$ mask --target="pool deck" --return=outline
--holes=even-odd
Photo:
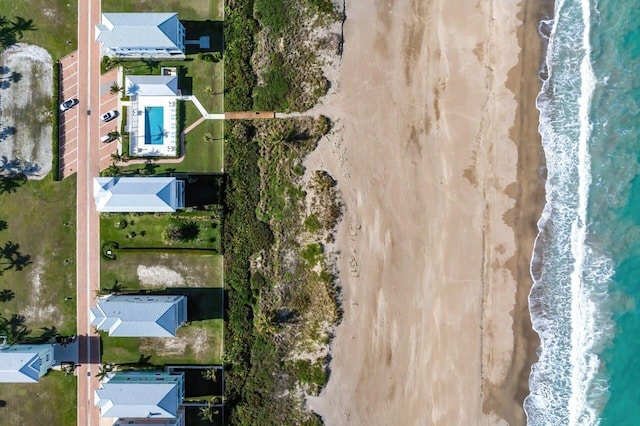
[[[177,124],[176,111],[176,104],[178,97],[174,96],[139,96],[134,99],[132,99],[127,112],[127,127],[130,134],[129,156],[134,157],[146,156],[147,157],[175,157],[177,152],[176,148],[177,140],[176,128]],[[145,125],[146,114],[144,110],[149,107],[163,107],[163,115],[164,135],[162,144],[146,144]]]

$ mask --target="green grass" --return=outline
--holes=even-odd
[[[102,12],[177,12],[181,20],[203,20],[207,19],[214,20],[222,20],[221,0],[192,0],[188,2],[172,0],[156,0],[143,2],[128,0],[102,0]]]
[[[142,354],[146,356],[151,355],[150,363],[155,365],[174,364],[220,364],[222,360],[222,343],[223,319],[210,319],[208,320],[196,321],[187,326],[183,326],[178,330],[176,338],[119,338],[109,337],[103,333],[102,338],[103,362],[119,364],[136,363]],[[223,300],[219,300],[220,307]]]
[[[116,280],[124,285],[128,289],[153,288],[149,282],[141,282],[138,272],[139,268],[143,272],[151,268],[164,268],[165,273],[170,273],[172,277],[176,277],[175,286],[186,287],[222,287],[223,259],[220,255],[181,252],[177,253],[150,251],[124,251],[120,250],[116,261],[101,260],[101,284],[103,288],[109,288]],[[155,286],[163,289],[166,285],[160,283]]]
[[[185,136],[185,158],[182,163],[172,165],[177,171],[194,172],[223,172],[224,128],[224,120],[205,120]],[[206,134],[210,135],[213,140],[205,140]]]
[[[52,425],[75,425],[77,408],[76,401],[76,378],[72,375],[65,376],[62,372],[50,371],[47,375],[41,378],[39,384],[28,384],[4,383],[0,384],[0,398],[7,403],[2,408],[2,419],[0,423],[4,426],[18,426],[43,424]]]
[[[26,19],[32,19],[37,30],[24,32],[24,38],[20,42],[37,45],[47,49],[55,60],[59,59],[77,49],[77,0],[17,0],[13,1],[0,1],[0,15],[6,16],[11,20],[16,16],[20,16]]]
[[[31,263],[26,265],[23,270],[6,270],[0,277],[0,289],[11,289],[16,296],[9,302],[0,303],[0,314],[7,317],[14,313],[25,315],[26,325],[33,330],[32,336],[37,336],[38,328],[55,326],[61,333],[69,335],[76,332],[75,301],[64,301],[65,296],[75,296],[76,290],[75,238],[76,232],[75,211],[76,179],[75,175],[60,182],[53,182],[50,177],[37,181],[29,181],[12,193],[0,194],[0,220],[7,221],[7,229],[0,232],[0,245],[8,241],[19,245],[19,251],[24,255],[28,255]]]
[[[179,248],[203,248],[220,250],[220,236],[219,221],[213,217],[211,213],[197,212],[185,212],[177,214],[170,214],[162,213],[137,215],[131,214],[101,214],[101,242],[113,241],[118,243],[121,249],[127,247],[163,247],[167,246]],[[187,241],[167,242],[163,235],[168,226],[176,226],[186,222],[195,222],[200,230],[195,240]],[[115,225],[126,223],[126,228],[120,229]],[[135,238],[127,238],[127,236],[135,232]]]

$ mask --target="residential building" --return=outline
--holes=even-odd
[[[100,407],[100,417],[108,418],[133,419],[137,418],[148,419],[177,419],[180,413],[179,409],[185,394],[184,373],[150,372],[118,372],[107,374],[101,383],[99,389],[95,390],[95,405]]]
[[[100,24],[96,26],[96,40],[101,43],[102,54],[110,57],[131,58],[183,59],[185,55],[185,29],[179,20],[177,13],[103,13]]]
[[[94,179],[94,197],[98,212],[174,212],[178,209],[185,208],[185,182],[172,177],[101,177]]]
[[[44,376],[54,364],[54,349],[52,344],[28,345],[24,344],[10,345],[5,343],[0,346],[0,383],[34,383],[38,382],[40,377]]]
[[[110,295],[100,297],[95,308],[91,308],[90,313],[91,324],[101,331],[107,331],[109,336],[122,337],[174,337],[179,327],[187,321],[187,297],[179,295]]]

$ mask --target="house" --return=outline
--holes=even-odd
[[[5,343],[0,346],[0,383],[34,383],[38,382],[40,377],[44,376],[54,364],[54,349],[52,344],[28,345],[19,344],[17,345],[9,345]]]
[[[136,418],[121,418],[117,420],[113,426],[139,425],[152,426],[185,426],[185,409],[180,407],[177,418],[173,419],[142,418],[134,419]]]
[[[172,177],[102,177],[94,179],[94,197],[98,212],[174,212],[178,209],[185,208],[185,182]]]
[[[104,418],[111,418],[132,419],[136,418],[147,419],[177,419],[180,414],[180,406],[184,398],[185,392],[184,373],[150,372],[118,372],[107,374],[101,383],[99,389],[95,390],[95,405],[100,408],[100,416]]]
[[[179,21],[177,13],[103,13],[100,24],[96,26],[96,41],[100,42],[103,55],[111,57],[138,59],[144,58],[171,59],[185,59],[185,28]]]
[[[91,308],[90,313],[91,324],[101,331],[107,331],[109,336],[122,337],[174,337],[178,328],[187,321],[187,297],[179,295],[110,295],[100,297],[95,308]]]

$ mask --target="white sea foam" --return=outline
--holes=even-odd
[[[556,0],[554,20],[549,35],[546,63],[548,78],[544,82],[537,103],[540,114],[540,132],[547,162],[546,204],[538,224],[539,233],[536,239],[531,271],[534,282],[529,299],[533,326],[541,339],[539,361],[533,365],[530,377],[530,393],[524,404],[528,423],[534,425],[560,424],[589,425],[598,423],[598,408],[606,394],[606,382],[601,376],[599,359],[595,351],[608,332],[607,321],[599,309],[599,303],[607,297],[607,284],[613,272],[611,261],[590,249],[587,244],[588,224],[587,207],[591,182],[589,143],[591,131],[589,112],[596,81],[591,65],[590,47],[591,6],[588,1]]]

